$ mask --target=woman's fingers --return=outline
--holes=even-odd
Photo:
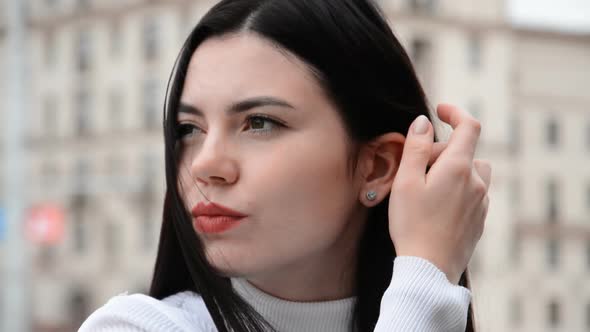
[[[449,140],[448,148],[443,153],[449,157],[454,159],[457,158],[461,159],[466,158],[473,160],[477,144],[481,131],[481,124],[468,113],[454,106],[445,104],[440,104],[437,108],[437,112],[440,119],[451,126],[454,129]]]
[[[491,171],[492,173],[491,167],[489,162],[482,160],[476,159],[473,161],[473,165],[475,170],[479,176],[484,182],[486,186],[487,189],[489,189],[491,180]]]
[[[398,255],[418,256],[429,260],[445,273],[450,281],[456,284],[468,263],[476,244],[483,233],[489,202],[488,190],[491,178],[491,167],[487,161],[473,159],[480,132],[479,123],[468,114],[448,105],[440,105],[439,112],[441,119],[453,127],[454,131],[449,141],[444,143],[433,143],[433,129],[429,125],[427,134],[419,135],[412,133],[417,121],[413,123],[406,139],[400,167],[394,181],[390,197],[388,214],[390,235]],[[433,164],[432,168],[425,175],[426,164]],[[424,177],[425,185],[420,185],[419,178]]]
[[[415,119],[409,129],[405,142],[400,164],[396,178],[403,179],[413,183],[418,180],[424,183],[426,170],[431,154],[433,146],[433,138],[434,134],[432,126],[430,122],[426,116],[422,115]]]
[[[448,145],[447,142],[435,142],[433,145],[428,165],[432,165],[438,158]]]
[[[484,231],[486,222],[486,218],[488,213],[490,201],[489,195],[486,195],[483,200],[480,210],[480,214],[476,228],[476,238],[477,240],[481,239],[482,236]]]

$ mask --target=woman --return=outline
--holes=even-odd
[[[491,170],[487,162],[472,160],[481,127],[470,115],[449,105],[438,106],[438,116],[455,129],[448,143],[436,143],[426,99],[407,55],[374,4],[366,0],[223,0],[213,7],[190,34],[175,65],[165,109],[166,178],[167,188],[159,250],[149,297],[144,295],[117,296],[92,315],[79,331],[474,331],[467,265],[481,235],[489,201],[487,194]]]

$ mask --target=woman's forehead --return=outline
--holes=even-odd
[[[278,48],[270,42],[253,33],[239,33],[210,38],[204,41],[192,55],[187,71],[182,98],[183,102],[190,103],[197,102],[206,102],[206,98],[237,99],[243,99],[258,95],[274,95],[278,97],[299,99],[302,95],[308,98],[321,97],[319,82],[305,64],[296,57]]]

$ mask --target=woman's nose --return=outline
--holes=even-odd
[[[219,141],[217,143],[213,142],[207,142],[213,144],[206,144],[198,151],[193,155],[191,163],[191,174],[197,181],[206,185],[217,184],[219,185],[232,184],[237,181],[239,173],[237,162],[228,149],[226,145]]]

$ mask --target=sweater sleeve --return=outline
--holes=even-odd
[[[171,307],[153,298],[140,294],[133,295],[119,295],[112,298],[103,306],[97,310],[83,323],[78,332],[157,332],[161,331],[180,332],[211,332],[213,330],[205,324],[199,325],[198,322],[186,320],[180,308]]]
[[[395,258],[391,283],[382,297],[379,318],[374,332],[383,332],[412,331],[437,332],[441,331],[450,332],[465,332],[467,321],[468,307],[471,300],[471,291],[464,287],[452,284],[443,272],[428,260],[419,257],[409,256],[399,256]]]

